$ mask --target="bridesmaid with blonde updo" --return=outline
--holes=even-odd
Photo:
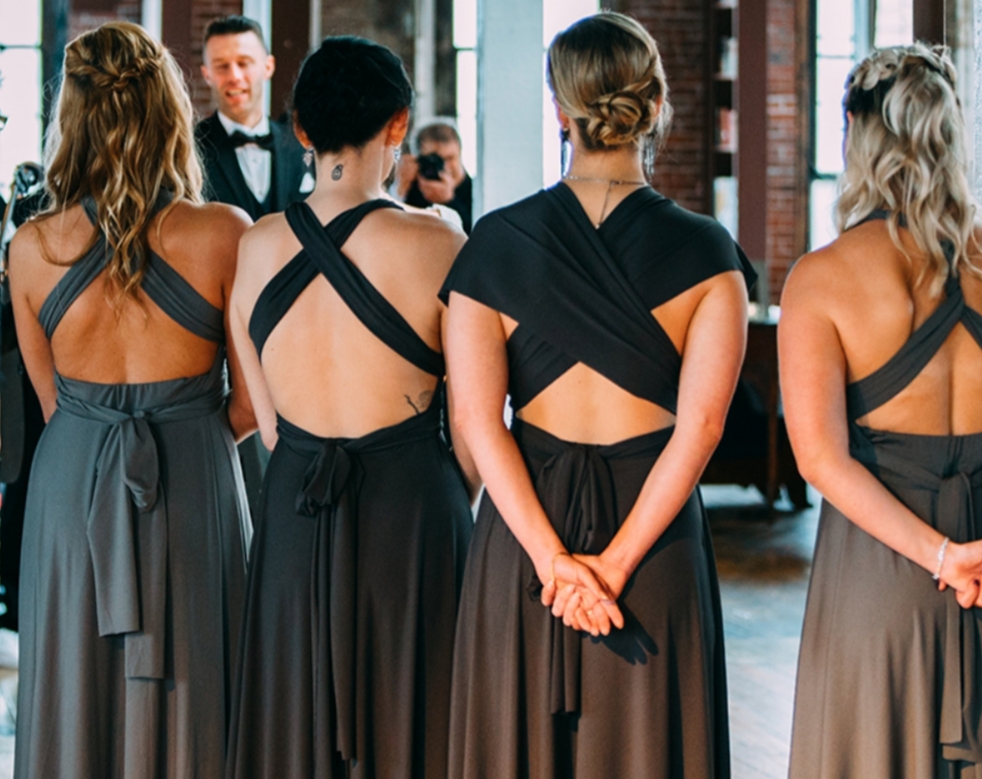
[[[646,184],[645,165],[668,128],[666,77],[655,41],[634,19],[607,12],[579,22],[557,36],[548,53],[548,74],[563,138],[573,147],[565,181],[481,219],[454,265],[442,293],[449,299],[448,364],[456,394],[455,421],[486,485],[465,572],[456,643],[452,700],[450,774],[453,779],[721,777],[729,776],[726,685],[718,585],[706,518],[696,484],[720,436],[742,360],[746,333],[747,287],[754,277],[741,251],[718,222],[680,208]],[[510,431],[502,421],[507,394],[516,414]]]

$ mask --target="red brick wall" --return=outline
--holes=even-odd
[[[190,92],[196,109],[203,114],[210,113],[213,108],[209,89],[200,75],[200,66],[202,62],[202,41],[205,27],[214,18],[225,15],[242,13],[242,0],[189,0],[190,18],[189,23],[179,25],[178,34],[170,40],[164,40],[185,72]],[[120,19],[139,23],[141,18],[141,0],[127,0],[115,4],[115,10],[102,12],[82,11],[72,11],[69,18],[69,40],[84,32],[109,21]],[[164,2],[164,13],[168,12],[168,3]]]
[[[612,8],[637,18],[650,32],[657,41],[664,63],[669,89],[669,98],[674,110],[673,125],[667,142],[656,164],[656,173],[653,182],[657,189],[686,208],[703,213],[711,213],[713,195],[708,189],[707,155],[712,139],[713,129],[709,123],[707,79],[711,54],[708,38],[707,3],[703,0],[622,0]]]
[[[321,0],[321,30],[323,35],[357,35],[366,37],[388,47],[402,59],[410,79],[412,80],[415,50],[415,0]]]
[[[87,31],[91,30],[109,21],[122,20],[139,23],[141,15],[141,5],[139,0],[126,0],[128,1],[116,3],[114,11],[100,11],[72,10],[69,15],[69,25],[68,40],[70,41]]]
[[[802,133],[804,106],[807,102],[808,90],[802,67],[804,36],[796,35],[799,9],[795,0],[769,0],[767,28],[769,60],[767,77],[768,147],[767,208],[767,259],[772,303],[777,301],[790,265],[806,250],[807,230],[807,137]]]
[[[767,13],[768,68],[767,72],[768,160],[766,195],[766,254],[771,302],[776,302],[791,263],[805,251],[807,238],[807,106],[810,99],[806,65],[808,0],[768,0]],[[669,140],[656,167],[655,187],[687,208],[701,213],[712,212],[708,151],[713,147],[713,118],[710,114],[708,89],[713,56],[709,18],[713,3],[709,0],[615,0],[609,7],[636,17],[650,31],[660,45],[676,117]]]

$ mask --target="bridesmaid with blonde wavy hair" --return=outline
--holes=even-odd
[[[10,280],[19,343],[47,422],[36,453],[28,490],[22,554],[19,693],[14,774],[19,779],[143,779],[223,776],[232,661],[237,652],[250,525],[234,441],[256,427],[235,350],[226,341],[227,305],[235,272],[237,243],[250,221],[241,211],[222,204],[201,205],[201,173],[194,149],[191,105],[179,70],[168,52],[137,25],[119,22],[85,33],[68,44],[46,182],[52,205],[16,233],[11,246]]]
[[[801,645],[790,768],[793,779],[931,779],[982,776],[982,541],[982,294],[982,261],[976,205],[968,183],[965,128],[956,92],[954,65],[945,50],[916,44],[874,51],[849,75],[844,102],[847,125],[844,174],[836,214],[840,235],[833,243],[801,258],[785,284],[779,333],[782,388],[789,433],[802,474],[824,495]]]

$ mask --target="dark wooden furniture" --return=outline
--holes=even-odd
[[[736,394],[728,416],[723,437],[701,480],[703,484],[735,484],[758,487],[771,508],[780,494],[780,486],[786,486],[790,500],[798,509],[808,506],[806,484],[799,473],[788,438],[781,410],[777,359],[776,318],[750,321],[747,352]]]

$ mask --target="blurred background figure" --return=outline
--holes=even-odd
[[[456,211],[460,217],[463,229],[469,234],[472,226],[472,179],[464,168],[461,155],[462,147],[460,135],[452,122],[445,120],[439,120],[423,126],[416,132],[414,148],[417,156],[405,155],[400,160],[397,177],[397,196],[407,204],[415,207],[424,208],[434,205],[444,205]]]
[[[255,21],[243,16],[229,16],[213,20],[206,28],[201,73],[210,88],[217,110],[197,124],[195,133],[204,166],[206,199],[240,206],[254,221],[267,214],[280,211],[313,188],[313,179],[304,162],[303,149],[296,139],[290,121],[272,121],[266,112],[265,86],[275,71],[275,59],[268,51],[261,26]],[[258,515],[263,476],[269,456],[257,434],[242,442],[239,449],[252,514]]]

